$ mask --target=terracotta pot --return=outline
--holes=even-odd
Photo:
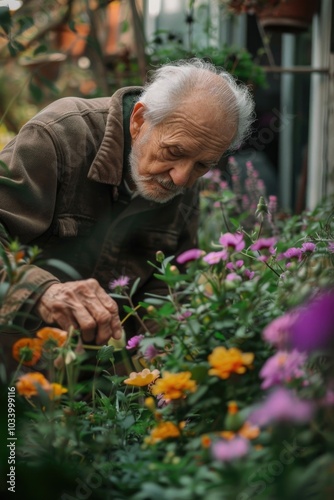
[[[41,54],[37,56],[31,60],[20,60],[21,65],[28,68],[33,74],[35,78],[39,82],[43,82],[43,80],[56,81],[59,75],[59,71],[61,66],[66,59],[66,55],[61,53],[52,53],[50,54]]]
[[[314,14],[318,11],[320,4],[320,0],[282,0],[277,6],[266,6],[257,14],[259,21],[263,28],[269,31],[279,31],[283,32],[296,33],[307,30],[311,23]]]
[[[72,31],[67,25],[61,25],[55,30],[56,34],[56,49],[66,53],[76,57],[82,56],[86,46],[86,39],[90,31],[90,26],[87,24],[78,24],[75,26],[76,32]]]

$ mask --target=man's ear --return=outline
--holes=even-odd
[[[134,106],[132,113],[130,117],[130,134],[133,140],[136,138],[145,120],[144,117],[145,106],[142,102],[138,101]]]

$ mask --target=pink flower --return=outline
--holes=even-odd
[[[227,274],[225,279],[227,280],[225,281],[242,281],[242,279],[237,273],[233,272]]]
[[[312,417],[314,410],[314,404],[308,401],[301,400],[290,391],[282,387],[277,389],[268,396],[264,403],[252,412],[248,418],[248,421],[255,425],[262,426],[277,422],[293,422],[300,423],[309,421]]]
[[[130,278],[126,276],[120,276],[119,278],[114,280],[109,283],[109,288],[112,290],[118,289],[120,290],[127,287],[130,281]]]
[[[285,347],[286,348],[288,344],[288,339],[291,332],[291,328],[297,317],[297,313],[289,313],[277,318],[267,325],[263,331],[263,339],[270,344],[276,347],[281,349]]]
[[[320,294],[308,302],[305,308],[301,309],[297,318],[292,327],[291,338],[291,342],[294,347],[302,351],[309,352],[320,349],[332,348],[334,341],[334,289]]]
[[[220,237],[219,242],[222,246],[228,249],[231,249],[237,252],[242,251],[245,246],[245,244],[242,233],[226,233]]]
[[[290,352],[286,351],[278,351],[276,354],[269,358],[263,366],[260,372],[260,376],[263,380],[261,387],[264,389],[280,384],[289,382],[294,379],[304,376],[304,372],[302,368],[306,361],[306,354],[295,350]]]
[[[159,352],[155,347],[154,345],[151,345],[147,347],[143,355],[146,360],[150,362],[151,361],[155,358],[156,358],[159,353]]]
[[[275,252],[274,246],[276,242],[276,240],[273,236],[272,238],[259,238],[256,242],[251,245],[250,249],[254,251],[257,251],[268,250],[270,254],[274,254]]]
[[[316,247],[316,245],[314,243],[310,242],[306,242],[302,244],[302,248],[301,249],[302,253],[311,253],[315,251]]]
[[[213,265],[218,263],[222,260],[227,260],[228,256],[228,254],[226,250],[220,250],[222,251],[215,252],[211,252],[206,255],[203,257],[203,261],[207,262],[208,264]]]
[[[184,264],[191,261],[196,260],[197,260],[205,254],[203,250],[195,248],[186,251],[180,254],[176,259],[177,263],[180,264]]]
[[[214,459],[225,462],[230,462],[236,459],[240,458],[244,456],[248,453],[249,449],[249,444],[247,440],[240,437],[236,437],[231,440],[227,441],[221,440],[213,444],[211,449]]]
[[[334,240],[333,242],[329,242],[328,245],[328,250],[332,253],[334,253]]]
[[[283,253],[284,258],[292,259],[301,260],[302,256],[302,250],[299,248],[292,247]]]
[[[255,275],[255,272],[250,270],[246,268],[244,271],[244,276],[249,280],[253,279]]]
[[[129,340],[126,346],[126,349],[129,350],[133,349],[138,348],[139,345],[141,340],[144,338],[144,335],[136,335],[129,339]]]
[[[184,311],[184,312],[179,314],[177,317],[178,320],[180,321],[184,321],[193,314],[192,313],[191,311]]]

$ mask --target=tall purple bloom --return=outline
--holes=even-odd
[[[140,342],[144,337],[144,335],[136,335],[129,339],[128,343],[127,341],[126,349],[129,350],[137,348],[139,346]]]
[[[283,253],[283,256],[291,260],[294,259],[299,261],[302,257],[302,250],[299,248],[291,247]]]
[[[294,379],[302,377],[304,375],[303,366],[306,361],[306,354],[295,350],[291,351],[278,351],[276,354],[269,358],[263,366],[260,372],[260,376],[263,380],[261,387],[264,389],[280,384],[289,382]]]
[[[248,421],[255,425],[262,427],[275,422],[290,422],[301,423],[309,421],[312,417],[314,410],[314,403],[300,399],[287,389],[282,387],[277,389],[269,395],[262,405],[258,406],[248,417]]]
[[[245,245],[245,244],[242,233],[225,233],[220,237],[219,242],[222,246],[228,249],[231,249],[237,252],[238,252],[244,249]]]
[[[305,306],[305,308],[301,309],[297,318],[292,327],[291,336],[291,345],[301,351],[310,352],[317,350],[334,346],[334,289],[323,293],[309,301]]]
[[[302,253],[312,253],[314,252],[316,248],[316,244],[315,244],[312,242],[306,242],[302,244],[302,248],[301,249]]]
[[[227,441],[220,440],[212,445],[212,455],[216,460],[226,462],[230,462],[236,459],[240,458],[244,456],[248,453],[249,449],[249,444],[247,440],[240,437],[236,437],[231,440]]]

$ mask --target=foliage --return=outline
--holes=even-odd
[[[28,341],[17,344],[14,353],[19,362],[17,371],[9,381],[3,380],[2,398],[7,398],[8,387],[16,387],[15,470],[17,492],[28,498],[156,499],[232,499],[305,498],[312,493],[312,498],[332,499],[334,486],[331,471],[334,464],[333,445],[333,319],[334,233],[332,200],[325,200],[316,210],[297,216],[280,215],[272,198],[267,200],[254,170],[248,164],[248,182],[235,193],[217,171],[205,178],[202,193],[203,220],[201,226],[201,246],[174,258],[158,251],[153,266],[156,277],[168,285],[168,294],[164,297],[149,295],[139,304],[133,304],[132,299],[137,285],[124,276],[113,283],[111,294],[126,297],[130,303],[125,310],[130,315],[144,309],[146,330],[130,340],[125,348],[112,344],[100,348],[80,345],[78,331],[62,332],[48,327]],[[252,185],[259,190],[260,200],[255,209],[249,197]],[[120,362],[130,367],[128,375],[121,376],[116,372]],[[230,158],[233,183],[237,186],[236,163]],[[142,367],[130,368],[137,351],[136,360]]]

